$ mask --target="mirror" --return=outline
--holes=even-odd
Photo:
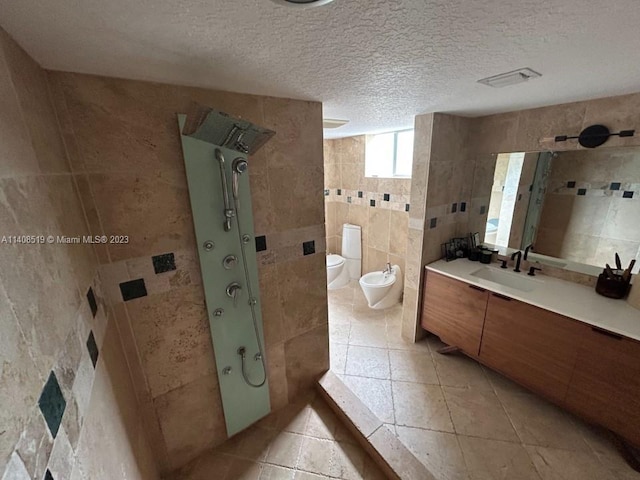
[[[484,157],[477,160],[472,197],[472,215],[470,219],[472,230],[480,232],[482,242],[506,249],[521,250],[533,243],[535,254],[532,258],[553,266],[596,274],[608,263],[615,269],[615,252],[622,259],[622,268],[626,268],[633,259],[637,259],[634,274],[640,269],[640,148],[623,148],[556,152],[506,153]],[[590,264],[594,269],[583,268]]]

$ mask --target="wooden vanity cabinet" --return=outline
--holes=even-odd
[[[489,297],[480,353],[480,358],[483,363],[507,375],[512,379],[558,403],[563,402],[571,379],[581,340],[590,330],[588,326],[554,313],[492,292]]]
[[[616,432],[633,444],[640,446],[640,342],[630,339],[593,327],[584,334],[578,353],[575,368],[565,401],[567,407],[579,414]]]
[[[423,306],[421,323],[423,328],[439,336],[442,341],[459,348],[469,355],[477,356],[479,352],[488,295],[488,291],[434,272],[428,271],[426,275],[423,299]]]
[[[427,330],[439,336],[443,342],[459,348],[465,353],[533,391],[595,423],[610,429],[634,445],[640,448],[640,342],[507,297],[428,270],[426,277],[421,325]]]

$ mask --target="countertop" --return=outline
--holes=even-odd
[[[515,273],[510,269],[505,271],[532,279],[537,285],[533,291],[525,292],[470,275],[481,268],[486,267],[501,270],[497,264],[486,265],[464,259],[458,259],[448,262],[442,260],[426,265],[426,269],[509,297],[618,334],[640,341],[640,310],[634,308],[624,300],[610,299],[597,294],[593,288],[539,274],[532,278],[527,276],[526,272]]]

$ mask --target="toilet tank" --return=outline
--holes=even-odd
[[[341,253],[343,258],[350,259],[361,259],[361,226],[349,224],[343,224],[342,247]]]
[[[345,259],[346,266],[348,270],[351,279],[358,279],[361,274],[361,260],[362,256],[361,251],[361,226],[349,224],[343,224],[342,249],[342,255]]]

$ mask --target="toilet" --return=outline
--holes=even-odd
[[[327,271],[327,289],[332,290],[347,286],[351,280],[355,280],[359,278],[361,274],[361,226],[349,224],[344,224],[342,238],[342,255],[332,254],[328,254],[326,259]]]
[[[393,265],[390,273],[382,271],[377,271],[366,274],[359,280],[360,285],[370,308],[375,309],[383,309],[388,308],[400,302],[403,290],[403,278],[401,270],[398,265]]]

